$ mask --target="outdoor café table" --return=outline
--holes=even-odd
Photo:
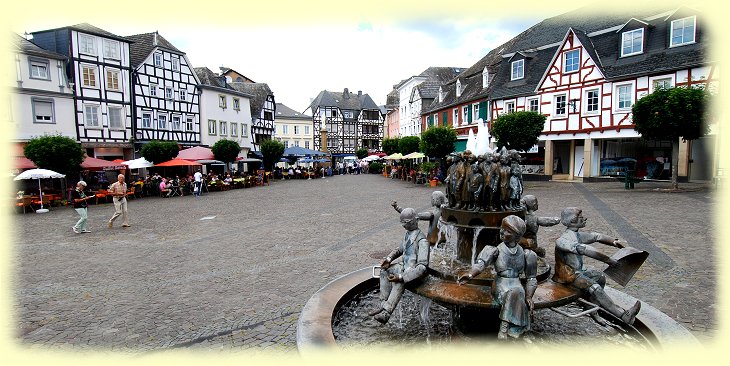
[[[244,178],[234,178],[233,180],[234,186],[238,186],[243,187],[245,184],[246,179]]]
[[[170,186],[171,193],[170,191],[169,197],[178,196],[182,196],[182,193],[180,189],[180,188],[179,184],[178,186]]]

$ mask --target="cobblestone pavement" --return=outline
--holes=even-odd
[[[389,202],[395,198],[401,206],[428,209],[432,188],[387,179],[374,174],[294,181],[276,181],[270,186],[210,193],[201,197],[149,198],[130,200],[131,228],[105,227],[114,209],[112,204],[93,205],[88,209],[92,234],[74,234],[70,229],[78,217],[71,208],[54,208],[49,214],[13,214],[16,239],[12,260],[16,335],[23,345],[54,349],[119,351],[136,355],[179,348],[218,352],[271,350],[283,355],[296,355],[295,334],[299,312],[313,293],[340,275],[371,265],[398,244],[403,231]],[[564,206],[581,206],[589,220],[586,229],[628,239],[629,243],[653,253],[624,291],[656,307],[689,328],[702,341],[712,340],[718,327],[715,279],[717,271],[715,237],[710,221],[717,197],[702,184],[684,184],[692,192],[666,193],[653,190],[667,183],[642,183],[634,190],[624,190],[621,182],[593,183],[526,182],[525,192],[539,197],[541,215],[556,216]],[[542,246],[550,245],[561,233],[560,227],[542,228],[538,236]]]

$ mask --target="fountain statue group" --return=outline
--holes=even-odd
[[[638,300],[630,309],[624,309],[614,303],[603,289],[607,281],[604,273],[586,269],[583,264],[583,256],[590,257],[615,267],[620,260],[602,253],[589,244],[600,243],[624,249],[625,242],[602,234],[579,231],[587,223],[580,209],[573,207],[564,208],[560,217],[540,217],[535,214],[538,208],[537,199],[531,195],[522,196],[522,179],[519,154],[515,151],[503,150],[475,157],[467,150],[451,159],[446,180],[447,194],[437,191],[432,194],[431,210],[420,213],[411,208],[402,208],[392,201],[392,205],[400,214],[400,221],[406,232],[398,247],[385,257],[380,264],[380,304],[368,313],[380,322],[387,323],[408,284],[420,281],[427,275],[431,247],[443,241],[439,228],[442,211],[454,209],[484,216],[500,214],[498,242],[484,246],[472,262],[469,270],[458,274],[456,282],[464,286],[490,266],[494,268],[495,278],[491,289],[494,301],[499,307],[499,339],[516,338],[529,329],[534,308],[533,297],[538,286],[536,277],[539,257],[544,257],[546,251],[537,245],[537,232],[540,226],[565,225],[565,231],[555,242],[555,271],[551,281],[571,288],[626,324],[631,325],[640,309]],[[429,221],[429,231],[424,234],[418,227],[418,220]],[[592,317],[603,324],[602,319],[593,311]],[[395,262],[401,256],[401,262]]]

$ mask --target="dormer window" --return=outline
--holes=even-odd
[[[580,52],[579,48],[574,50],[566,51],[564,54],[564,65],[563,72],[566,73],[575,72],[579,70],[580,66]]]
[[[92,35],[79,34],[79,52],[92,55],[96,55],[95,37],[91,36]]]
[[[482,74],[482,78],[483,88],[487,88],[489,84],[489,77],[487,68],[485,67]]]
[[[621,57],[643,53],[643,43],[644,29],[642,28],[633,30],[622,33],[622,40]]]
[[[439,87],[438,95],[439,103],[443,102],[444,94],[443,96],[443,91],[442,87]]]
[[[524,59],[520,59],[522,60],[513,61],[511,64],[511,80],[515,80],[524,78]]]
[[[694,16],[684,18],[675,20],[671,22],[670,35],[670,47],[678,46],[693,43],[695,42],[696,17]]]
[[[460,80],[457,79],[456,86],[456,96],[459,97],[460,97],[462,90]]]

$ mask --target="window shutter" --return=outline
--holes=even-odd
[[[443,112],[442,115],[443,126],[448,126],[448,112]]]
[[[483,101],[479,103],[479,116],[477,117],[481,118],[486,121],[487,120],[486,116],[487,108],[487,102],[485,101]]]
[[[472,110],[474,108],[468,107],[467,110],[468,117],[467,121],[470,121],[467,123],[471,124],[473,122],[472,113],[473,113]]]

